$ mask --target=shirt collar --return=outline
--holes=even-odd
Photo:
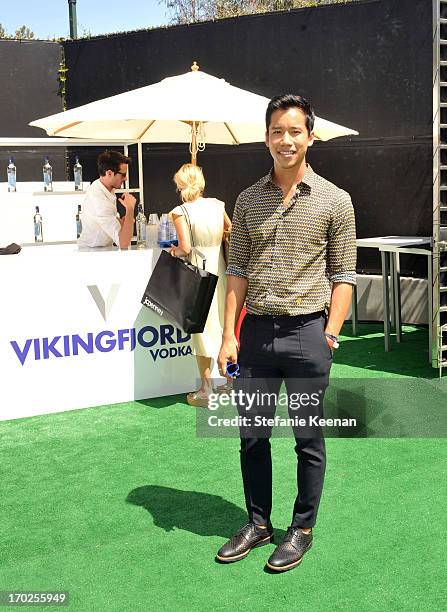
[[[316,175],[315,173],[309,164],[307,164],[305,174],[300,185],[307,186],[310,191],[315,184],[316,179]],[[273,170],[274,168],[272,167],[267,175],[262,177],[261,182],[265,185],[270,183],[276,186],[272,179]]]
[[[113,189],[111,193],[103,184],[99,178],[98,179],[97,178],[99,190],[100,189],[106,194],[109,199],[114,201],[116,199],[115,196],[115,189]]]

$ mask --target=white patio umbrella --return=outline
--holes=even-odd
[[[155,84],[129,91],[30,122],[30,125],[44,129],[49,136],[54,136],[103,140],[122,140],[127,153],[127,145],[138,143],[138,170],[141,202],[144,196],[143,185],[142,143],[181,142],[189,143],[192,163],[196,164],[197,152],[203,151],[207,143],[220,144],[237,144],[265,141],[265,113],[269,99],[233,86],[225,81],[200,71],[195,61],[190,72],[177,76],[166,78]],[[345,135],[357,135],[357,131],[316,117],[314,131],[316,139],[326,140]]]
[[[44,129],[49,136],[122,140],[134,143],[189,142],[193,163],[195,163],[197,152],[203,149],[207,143],[224,144],[237,144],[263,141],[265,133],[265,113],[268,102],[267,98],[230,85],[226,81],[202,72],[194,61],[191,71],[182,75],[166,78],[155,84],[133,90],[33,121],[29,125]],[[346,135],[357,135],[356,131],[316,117],[314,132],[317,139],[324,140]]]

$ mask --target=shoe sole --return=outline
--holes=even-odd
[[[215,558],[221,562],[226,563],[230,563],[235,562],[241,560],[247,556],[254,548],[260,547],[268,544],[273,543],[274,539],[273,536],[268,536],[270,537],[265,538],[250,548],[245,552],[235,556],[231,557],[222,557],[217,554]]]
[[[302,561],[305,553],[309,551],[309,550],[312,546],[312,542],[311,542],[302,555],[299,560],[286,566],[280,566],[282,567],[274,566],[272,565],[267,562],[267,567],[271,570],[277,572],[282,572],[290,570],[298,566]]]

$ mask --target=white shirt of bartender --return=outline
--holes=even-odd
[[[110,191],[97,178],[90,186],[87,192],[82,209],[82,230],[80,238],[78,240],[78,246],[85,247],[104,247],[111,246],[113,242],[119,247],[119,234],[121,227],[117,215],[115,190]]]

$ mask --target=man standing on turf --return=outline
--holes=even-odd
[[[228,361],[240,363],[240,375],[236,388],[245,392],[264,391],[277,394],[284,379],[289,397],[289,415],[298,417],[323,416],[322,402],[332,363],[332,349],[338,347],[337,338],[350,305],[356,265],[355,220],[350,195],[315,173],[306,162],[306,151],[313,142],[314,113],[309,103],[300,96],[284,95],[271,99],[266,112],[266,143],[274,162],[273,170],[239,195],[234,212],[227,277],[227,291],[223,339],[218,361],[220,372],[224,373]],[[242,559],[255,547],[273,541],[273,530],[270,520],[272,497],[272,470],[270,444],[271,427],[253,428],[241,429],[241,467],[246,504],[249,520],[219,551],[216,558],[221,562],[233,562]],[[289,528],[284,539],[269,558],[267,565],[272,571],[285,571],[297,566],[312,543],[312,533],[322,492],[326,461],[324,439],[318,427],[294,427],[293,431],[296,443],[298,491]],[[302,405],[294,415],[290,394],[304,391],[318,394],[318,405]],[[255,405],[248,414],[239,403],[238,413],[273,417],[276,406]],[[234,330],[245,301],[247,310],[241,331],[239,356]]]

